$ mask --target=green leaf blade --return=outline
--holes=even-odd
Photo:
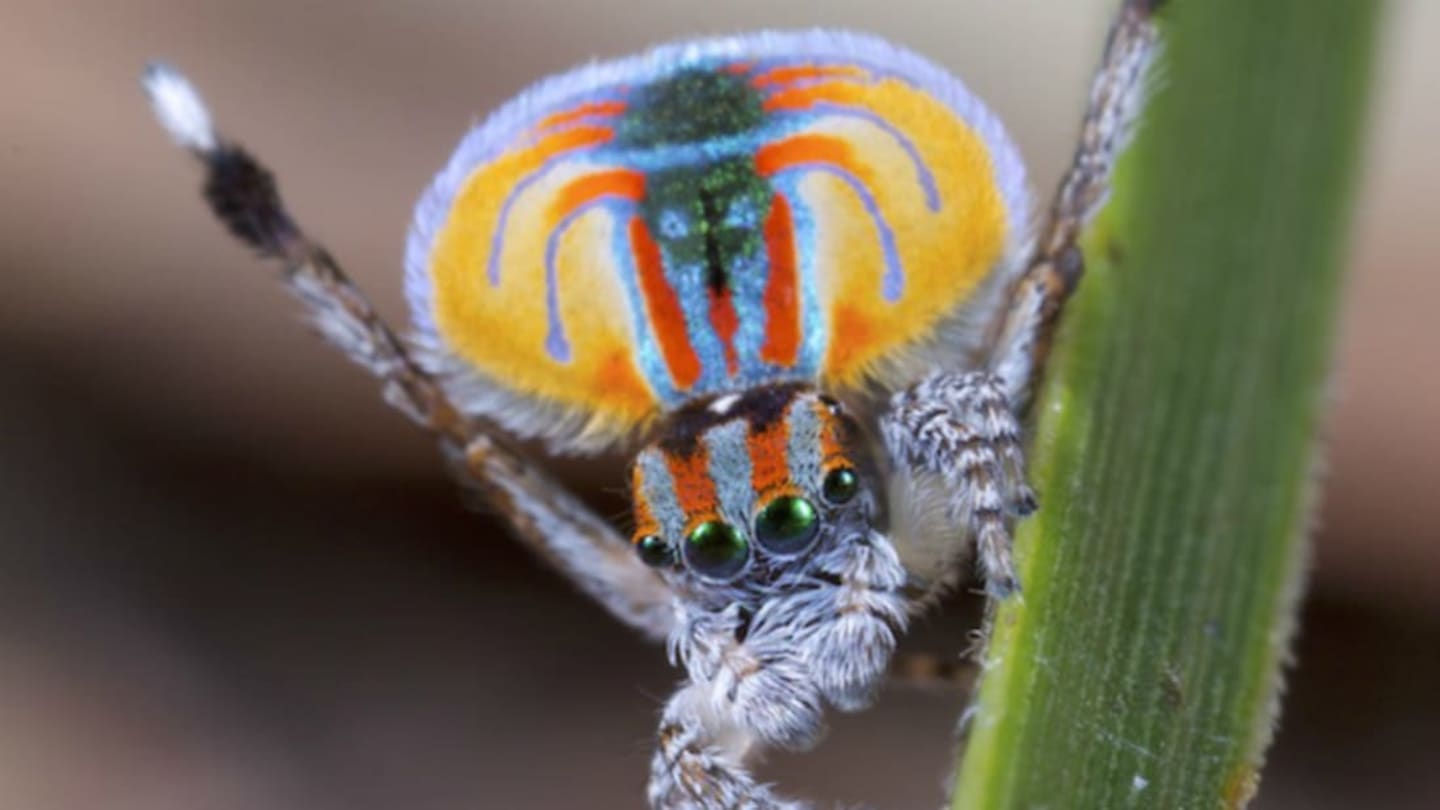
[[[1252,791],[1270,728],[1300,577],[1348,210],[1378,8],[1363,0],[1174,1],[1163,11],[1164,52],[1142,129],[1118,170],[1111,204],[1086,236],[1088,273],[1066,316],[1045,388],[1037,400],[1031,475],[1043,508],[1020,528],[1017,546],[1026,593],[998,609],[955,799],[956,808],[1204,808],[1241,805]]]

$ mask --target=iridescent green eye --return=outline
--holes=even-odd
[[[732,577],[745,567],[748,557],[749,549],[747,540],[735,527],[722,521],[714,520],[699,524],[687,535],[684,550],[685,560],[693,571],[707,578],[722,580]]]
[[[819,533],[820,521],[816,508],[806,499],[794,496],[780,496],[769,502],[761,511],[755,520],[755,533],[757,541],[767,550],[779,554],[794,554],[805,550]]]
[[[674,563],[674,549],[664,538],[658,535],[648,535],[639,539],[636,543],[637,552],[644,563],[652,567],[663,567]]]
[[[835,504],[841,504],[849,501],[858,493],[859,487],[858,477],[852,468],[845,467],[832,470],[825,478],[822,485],[822,493],[826,501]]]

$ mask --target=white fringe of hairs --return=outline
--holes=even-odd
[[[142,85],[149,99],[155,116],[174,141],[180,146],[203,154],[214,151],[219,144],[211,117],[202,97],[186,77],[170,65],[160,62],[151,62],[146,67],[142,77]]]

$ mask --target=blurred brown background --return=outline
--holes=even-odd
[[[372,384],[296,325],[296,308],[196,202],[197,173],[152,124],[135,80],[145,59],[164,56],[204,87],[220,120],[278,170],[292,206],[394,318],[401,319],[399,261],[411,204],[467,125],[527,82],[592,56],[618,55],[664,38],[766,26],[832,25],[872,29],[944,62],[998,109],[1030,160],[1037,189],[1048,192],[1066,156],[1108,3],[869,0],[782,2],[456,0],[0,1],[0,636],[0,808],[26,810],[429,808],[638,806],[658,703],[675,678],[659,651],[637,641],[530,559],[486,520],[464,512],[425,440],[381,405]],[[1440,423],[1440,379],[1433,311],[1440,299],[1437,157],[1440,3],[1391,3],[1340,343],[1328,478],[1309,601],[1280,732],[1259,808],[1440,807]],[[894,690],[872,712],[840,720],[816,754],[776,757],[764,772],[804,795],[901,809],[936,805],[961,694]],[[920,647],[954,649],[975,607],[965,600],[920,629]],[[613,459],[570,470],[603,509],[621,511]]]

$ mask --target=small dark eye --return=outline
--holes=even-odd
[[[857,493],[859,489],[859,480],[853,469],[845,467],[832,470],[825,478],[822,485],[822,493],[827,502],[834,504],[841,504],[850,501]]]
[[[695,572],[708,578],[722,580],[732,577],[746,565],[749,551],[748,543],[742,534],[733,526],[722,521],[714,520],[699,524],[686,537],[684,553],[686,561]]]
[[[642,561],[647,565],[653,567],[664,567],[670,565],[674,562],[674,548],[664,538],[658,535],[646,535],[636,542],[637,551]]]
[[[756,538],[765,549],[778,554],[794,554],[805,550],[818,534],[820,520],[816,508],[806,499],[794,496],[780,496],[771,501],[764,507],[756,518],[755,529]]]

